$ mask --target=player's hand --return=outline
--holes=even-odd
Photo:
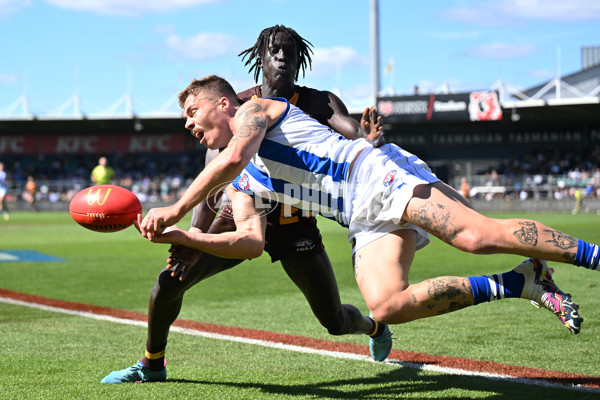
[[[174,245],[184,245],[186,238],[186,231],[183,230],[174,225],[165,228],[162,233],[155,233],[150,240],[151,242],[156,243],[166,243]]]
[[[166,243],[170,244],[177,245],[185,243],[186,236],[186,232],[174,225],[166,228],[161,232],[154,232],[154,234],[146,234],[142,233],[141,224],[143,223],[142,219],[141,214],[138,214],[137,220],[134,220],[133,224],[138,231],[144,236],[154,243]]]
[[[167,265],[165,269],[172,271],[171,276],[176,278],[179,274],[179,280],[183,281],[198,262],[203,254],[201,251],[183,246],[174,245],[169,248],[170,255],[167,260]]]
[[[167,207],[153,208],[148,212],[139,225],[139,229],[142,235],[146,237],[150,240],[152,240],[154,235],[162,233],[167,227],[173,225],[178,222],[181,218],[176,211],[174,206],[169,206]]]
[[[378,115],[377,111],[375,107],[366,107],[362,114],[361,121],[361,127],[366,134],[370,142],[376,144],[374,143],[382,142],[383,131],[382,124],[382,117]]]

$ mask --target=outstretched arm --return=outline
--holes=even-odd
[[[150,241],[156,243],[168,243],[188,247],[223,258],[246,259],[258,257],[262,254],[265,243],[266,216],[259,212],[254,205],[254,198],[245,193],[237,191],[230,187],[228,194],[232,202],[236,227],[235,231],[213,234],[200,232],[197,230],[185,231],[173,226],[166,229],[163,233],[154,235]]]
[[[327,92],[327,106],[331,109],[332,113],[327,120],[327,125],[337,132],[350,139],[366,138],[377,147],[383,144],[382,118],[378,114],[375,107],[367,107],[363,112],[360,123],[351,117],[344,103],[333,93]]]

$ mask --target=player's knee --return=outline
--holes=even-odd
[[[394,319],[396,314],[403,311],[399,309],[406,300],[400,301],[400,299],[406,299],[408,294],[405,291],[409,286],[408,282],[400,282],[397,286],[387,291],[381,290],[378,297],[366,299],[367,306],[372,314],[372,318],[379,322],[386,323]]]
[[[370,307],[371,314],[373,319],[381,323],[386,323],[392,318],[394,310],[385,303],[381,303],[376,306]]]
[[[153,296],[177,296],[185,291],[185,286],[183,282],[179,280],[179,276],[175,277],[171,276],[171,271],[167,270],[163,270],[159,275],[156,282],[155,286],[153,290]]]

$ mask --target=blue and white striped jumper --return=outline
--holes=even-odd
[[[258,151],[249,164],[233,183],[237,190],[248,190],[263,198],[275,200],[302,210],[320,214],[337,221],[344,226],[349,225],[349,216],[346,211],[344,190],[350,164],[360,150],[372,146],[365,140],[349,140],[310,117],[297,107],[287,103],[287,108],[278,121],[269,128]]]
[[[402,221],[402,215],[415,186],[439,181],[423,161],[395,145],[385,145],[378,149],[373,148],[366,139],[350,140],[308,116],[298,108],[288,103],[287,108],[278,121],[269,128],[257,152],[248,165],[233,182],[234,188],[249,192],[261,198],[282,203],[304,211],[319,214],[336,221],[343,226],[349,227],[349,240],[357,241],[355,249],[388,233],[400,229],[415,229],[419,236],[417,247],[421,248],[429,242],[428,235],[418,227]],[[350,167],[354,160],[350,175]]]

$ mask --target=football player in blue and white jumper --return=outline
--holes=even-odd
[[[185,126],[203,144],[212,149],[225,148],[198,176],[178,201],[171,206],[151,209],[139,224],[141,234],[153,241],[187,245],[205,249],[217,240],[214,236],[170,228],[216,188],[228,183],[241,194],[254,197],[254,204],[261,204],[257,199],[276,199],[284,204],[333,219],[349,229],[348,239],[353,245],[353,260],[356,280],[367,306],[376,320],[388,324],[396,324],[447,313],[485,302],[507,298],[524,298],[553,312],[564,326],[575,334],[580,331],[583,320],[570,296],[559,289],[545,260],[572,264],[596,270],[600,256],[596,245],[580,240],[533,220],[488,218],[475,211],[457,191],[440,181],[418,157],[390,143],[377,149],[364,140],[349,140],[309,117],[284,99],[260,98],[239,105],[234,89],[223,79],[213,75],[192,82],[178,97],[186,119]],[[506,253],[529,257],[513,269],[504,273],[468,277],[444,276],[409,284],[409,271],[416,251],[428,243],[428,233],[460,250],[476,254]],[[252,235],[260,230],[237,233]]]

